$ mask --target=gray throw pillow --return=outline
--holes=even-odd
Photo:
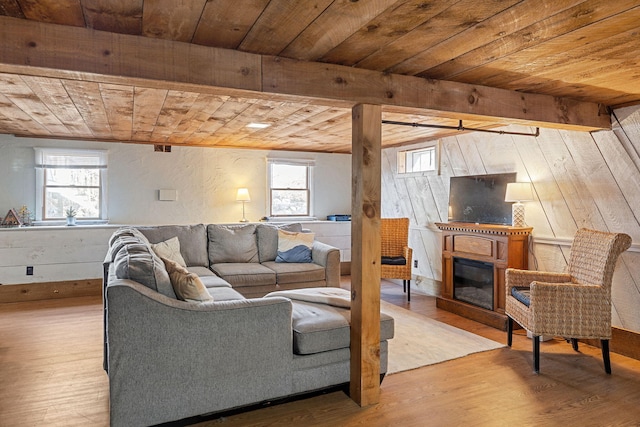
[[[214,224],[210,224],[207,228],[208,232],[208,249],[210,265],[220,263],[258,263],[258,251],[255,232],[257,227],[253,224],[249,224],[240,226],[227,226]]]
[[[292,223],[288,224],[283,224],[279,225],[271,224],[257,224],[257,236],[259,256],[259,262],[273,261],[277,258],[278,244],[278,230],[281,230],[293,232],[302,232],[302,223]]]

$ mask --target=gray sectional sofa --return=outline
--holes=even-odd
[[[350,376],[350,327],[349,292],[339,288],[339,255],[337,249],[317,242],[313,244],[313,265],[278,265],[272,258],[277,250],[277,228],[267,223],[240,227],[200,225],[123,228],[113,234],[104,266],[105,336],[105,368],[109,376],[110,396],[110,422],[112,426],[137,426],[157,424],[204,414],[214,413],[348,383]],[[153,245],[178,237],[182,256],[189,272],[198,276],[212,301],[184,301],[177,299],[164,265],[153,249]],[[381,314],[381,375],[387,371],[387,340],[393,337],[393,318]],[[290,230],[301,229],[300,224],[282,226]],[[249,244],[248,235],[255,240],[255,248]],[[274,291],[264,297],[246,298]]]
[[[148,240],[152,245],[176,236],[180,242],[180,249],[189,270],[201,276],[217,276],[221,278],[246,297],[257,297],[273,291],[306,287],[331,286],[340,287],[340,254],[337,248],[315,241],[312,247],[312,263],[276,263],[278,240],[278,229],[293,232],[303,232],[302,225],[298,223],[275,225],[262,223],[258,224],[235,225],[203,224],[180,226],[158,226],[137,228]]]

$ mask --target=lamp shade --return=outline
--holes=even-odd
[[[243,202],[248,202],[250,201],[250,197],[249,192],[247,188],[238,188],[236,197],[236,201]]]
[[[514,183],[508,183],[506,188],[505,201],[508,202],[515,202],[528,201],[533,200],[533,195],[532,190],[531,183],[527,182],[518,182]]]

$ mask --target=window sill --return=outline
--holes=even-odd
[[[318,221],[317,217],[307,216],[273,216],[271,217],[264,217],[259,221],[264,222],[281,222],[302,221]]]
[[[34,221],[33,226],[37,227],[46,226],[67,226],[66,220],[48,220],[46,221]],[[104,225],[108,224],[108,220],[76,220],[75,226],[92,225]]]

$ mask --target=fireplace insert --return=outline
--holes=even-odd
[[[478,306],[489,310],[493,310],[494,300],[493,302],[494,268],[492,263],[483,262],[464,258],[453,257],[453,283],[454,299]]]

